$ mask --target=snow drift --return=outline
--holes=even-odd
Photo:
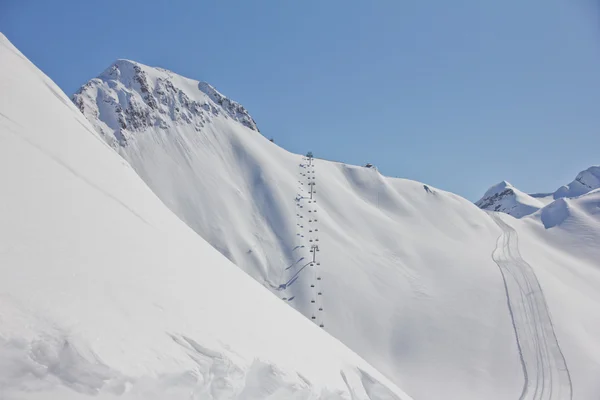
[[[286,305],[239,270],[170,212],[123,159],[107,145],[57,86],[25,58],[5,37],[0,36],[0,341],[0,398],[9,400],[36,399],[122,398],[133,399],[409,399],[398,388],[347,348]],[[240,109],[235,106],[228,117],[252,126]]]

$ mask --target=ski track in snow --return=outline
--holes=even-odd
[[[517,231],[507,224],[498,216],[490,213],[491,218],[502,230],[492,257],[502,273],[507,297],[508,306],[514,328],[524,375],[524,385],[519,400],[572,400],[572,382],[565,358],[558,342],[547,304],[541,287],[533,269],[522,257],[519,250]]]

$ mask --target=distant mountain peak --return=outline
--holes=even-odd
[[[572,182],[557,189],[552,196],[556,199],[567,197],[576,197],[587,193],[596,189],[600,188],[600,165],[590,167],[585,170],[580,172]]]
[[[198,131],[215,119],[231,119],[250,129],[258,131],[255,121],[242,105],[226,97],[209,84],[180,76],[166,69],[151,67],[126,59],[119,59],[98,76],[81,87],[72,99],[82,113],[94,122],[95,127],[113,147],[126,146],[135,133],[150,128],[166,130],[181,125],[192,125]]]
[[[503,212],[518,218],[531,214],[544,206],[542,202],[524,193],[517,189],[507,181],[505,180],[489,188],[481,199],[475,203],[479,207],[484,210]]]
[[[572,182],[559,188],[554,193],[547,193],[527,194],[517,189],[508,182],[503,181],[489,188],[481,199],[475,203],[479,207],[485,210],[503,212],[519,218],[533,213],[556,200],[564,198],[572,198],[580,196],[600,188],[600,166],[592,166],[587,169],[580,172]]]

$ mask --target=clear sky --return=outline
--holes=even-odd
[[[597,0],[202,0],[188,1],[116,0],[94,1],[0,0],[0,30],[28,57],[70,95],[120,57],[171,70],[182,75],[209,82],[226,95],[244,105],[254,117],[263,133],[290,151],[303,153],[311,149],[316,156],[357,164],[374,163],[383,174],[418,180],[475,200],[490,186],[504,178],[526,192],[551,191],[572,180],[578,171],[600,162],[600,8]]]

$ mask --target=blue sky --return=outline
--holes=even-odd
[[[291,152],[313,151],[314,155],[355,164],[375,163],[383,174],[419,180],[475,200],[490,186],[504,178],[525,191],[551,191],[572,180],[579,170],[600,162],[600,8],[596,0],[506,0],[502,1],[448,0],[266,0],[164,1],[118,0],[93,1],[0,0],[0,29],[18,48],[69,94],[119,58],[128,58],[213,84],[224,94],[242,103],[254,117],[263,133]]]

